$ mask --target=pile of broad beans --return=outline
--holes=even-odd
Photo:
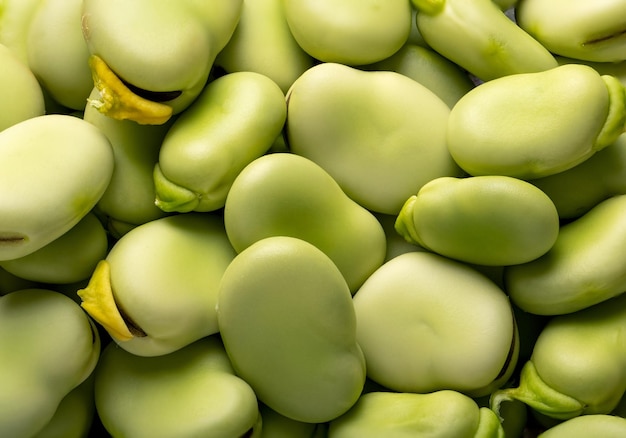
[[[543,0],[176,0],[0,0],[0,437],[79,437],[108,434],[114,437],[478,437],[626,437],[626,0]]]

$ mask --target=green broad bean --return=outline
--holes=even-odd
[[[315,59],[303,50],[295,40],[288,26],[285,14],[285,8],[283,0],[244,0],[238,25],[228,43],[218,54],[215,63],[229,73],[241,71],[251,71],[264,74],[273,80],[285,94],[293,82],[305,71],[314,65]]]
[[[564,420],[582,415],[597,414],[608,414],[618,405],[626,390],[626,345],[622,336],[626,319],[626,293],[610,300],[570,314],[556,316],[550,319],[537,338],[530,359],[522,366],[518,387],[497,390],[492,394],[491,407],[497,414],[501,402],[509,400],[520,400],[542,415],[560,420]]]
[[[276,83],[266,76],[259,73],[246,71],[227,74],[209,83],[192,106],[179,116],[168,131],[161,145],[158,162],[154,170],[154,182],[156,190],[156,205],[166,212],[213,211],[224,207],[227,195],[235,178],[247,164],[268,151],[283,128],[286,116],[285,96]]]
[[[414,44],[406,44],[390,57],[376,63],[360,67],[369,71],[392,71],[403,74],[422,84],[432,91],[451,108],[464,95],[475,86],[469,75],[459,66],[432,49]]]
[[[518,25],[525,30],[550,51],[556,54],[577,59],[599,62],[617,62],[626,60],[626,24],[623,19],[626,12],[626,3],[621,0],[597,0],[593,2],[582,0],[519,0],[516,10],[516,16]]]
[[[340,64],[322,63],[308,70],[295,81],[288,93],[286,132],[288,145],[291,152],[308,158],[320,165],[337,181],[345,193],[367,209],[379,213],[397,215],[406,200],[428,181],[441,176],[461,176],[463,172],[450,156],[445,139],[450,109],[444,102],[425,86],[399,73],[387,71],[364,71]]]
[[[519,339],[511,305],[505,293],[493,282],[477,271],[459,262],[429,252],[410,252],[398,256],[387,262],[371,275],[356,293],[353,301],[357,319],[357,341],[363,350],[367,364],[367,374],[370,379],[394,391],[423,393],[444,389],[455,390],[474,397],[485,395],[503,384],[512,376],[519,353]]]
[[[603,438],[621,438],[626,436],[626,418],[611,415],[601,414],[585,415],[570,419],[550,428],[538,435],[538,438],[587,438],[591,436],[600,436]]]
[[[574,167],[565,171],[542,178],[531,180],[530,182],[548,195],[555,205],[560,218],[569,220],[579,218],[600,202],[616,195],[626,194],[626,134],[622,134],[613,144],[596,153],[588,159]]]
[[[171,120],[161,125],[143,125],[127,120],[116,120],[101,113],[88,104],[84,111],[83,119],[97,127],[109,139],[114,155],[114,168],[110,183],[96,204],[95,209],[107,225],[107,230],[117,239],[128,230],[121,231],[123,223],[130,228],[168,215],[155,205],[156,190],[154,186],[153,173],[154,167],[158,161],[159,153],[164,137],[174,121]],[[97,90],[93,89],[91,96],[95,98]]]
[[[555,58],[549,51],[511,20],[498,5],[491,0],[410,0],[418,12],[416,18],[419,31],[430,47],[484,81],[515,74],[545,71],[558,66]]]
[[[64,283],[74,283],[89,278],[99,261],[107,256],[108,248],[108,241],[105,229],[97,217],[90,212],[68,231],[58,238],[32,253],[19,258],[4,261],[0,261],[0,267],[13,274],[25,279],[43,283],[59,284]]]
[[[142,438],[148,436],[156,438],[167,438],[175,436],[228,438],[248,436],[252,438],[259,437],[261,426],[256,396],[248,384],[233,373],[222,344],[218,337],[210,336],[194,342],[175,352],[155,357],[142,357],[130,353],[112,343],[105,347],[95,372],[95,397],[96,409],[107,431],[114,437]]]
[[[626,247],[626,224],[623,219],[626,211],[626,195],[617,195],[599,203],[583,216],[561,227],[556,241],[550,250],[539,258],[525,264],[506,267],[504,271],[505,289],[514,303],[525,311],[541,315],[556,315],[578,311],[621,294],[626,290],[626,267],[623,262],[623,254]]]
[[[37,79],[32,72],[16,55],[11,49],[0,43],[0,64],[3,68],[0,72],[0,132],[9,127],[22,121],[45,114],[45,104],[43,92]]]
[[[83,0],[46,0],[40,2],[30,21],[26,38],[28,61],[28,65],[52,99],[64,107],[82,111],[93,87],[91,72],[88,63],[89,52],[81,30],[81,24]]]
[[[493,80],[472,90],[462,97],[451,111],[447,131],[447,145],[454,159],[466,172],[474,176],[491,174],[504,175],[525,179],[535,179],[564,171],[586,160],[596,152],[613,143],[624,131],[626,116],[626,103],[624,87],[615,77],[598,74],[592,67],[570,63],[542,72],[512,75]]]
[[[441,390],[424,394],[414,393],[372,392],[362,395],[354,406],[345,414],[330,422],[328,438],[377,438],[382,436],[398,438],[407,437],[442,438],[446,437],[469,438],[504,438],[504,430],[494,412],[484,407],[480,407],[472,399],[461,393],[449,390]]]
[[[237,375],[250,384],[260,401],[278,413],[294,420],[311,423],[325,423],[346,412],[357,400],[363,388],[365,379],[365,360],[356,339],[356,321],[351,294],[345,281],[337,267],[321,250],[304,240],[285,236],[275,236],[260,240],[239,253],[228,267],[220,284],[217,308],[218,324],[225,348]]]
[[[64,234],[81,220],[95,205],[106,189],[110,181],[114,165],[112,148],[106,136],[90,123],[74,116],[50,114],[36,117],[20,122],[0,132],[0,187],[11,188],[0,193],[0,260],[9,260],[25,256],[43,247]]]
[[[490,175],[464,178],[443,177],[434,179],[423,186],[418,193],[407,200],[398,216],[395,227],[399,234],[403,235],[407,241],[414,242],[439,254],[468,263],[492,266],[503,266],[519,264],[531,261],[546,253],[556,241],[559,231],[559,216],[554,204],[546,194],[528,182],[507,176]]]
[[[336,265],[353,293],[383,263],[386,252],[386,236],[379,222],[373,214],[346,196],[334,179],[317,164],[301,156],[287,153],[276,153],[261,157],[253,161],[240,172],[229,191],[224,211],[224,224],[229,240],[238,253],[263,238],[280,235],[299,238],[314,245],[325,253]]]
[[[303,0],[297,1],[283,0],[283,7],[289,28],[299,46],[312,57],[323,62],[334,62],[349,65],[361,65],[376,62],[392,55],[408,40],[411,27],[411,4],[406,0],[349,0],[338,3],[332,0]]]
[[[0,435],[13,438],[32,437],[47,426],[65,397],[89,377],[95,368],[100,356],[100,339],[95,326],[75,302],[60,293],[45,289],[23,289],[0,297],[0,393]]]
[[[78,291],[84,309],[105,328],[119,346],[133,354],[143,356],[155,356],[171,353],[201,338],[218,332],[217,318],[215,309],[219,283],[225,270],[235,255],[224,230],[223,221],[220,217],[200,214],[186,214],[166,217],[149,222],[136,227],[117,240],[104,260],[96,267],[87,287]]]
[[[110,117],[121,119],[128,119],[147,124],[160,124],[187,108],[204,88],[217,54],[225,47],[233,33],[240,17],[243,0],[220,0],[199,4],[193,0],[172,2],[168,1],[138,0],[130,3],[122,0],[83,0],[82,30],[92,59],[91,66],[94,77],[94,84],[101,94],[100,99],[93,99],[88,102]],[[137,22],[141,23],[142,32],[137,32]]]

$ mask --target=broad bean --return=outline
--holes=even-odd
[[[46,427],[53,418],[60,403],[74,389],[89,377],[99,361],[101,344],[95,325],[74,301],[59,293],[45,289],[23,289],[0,297],[0,393],[0,435],[14,438],[31,437]]]
[[[555,244],[559,231],[559,216],[554,204],[546,194],[528,182],[507,176],[491,175],[463,178],[441,177],[430,181],[406,201],[396,220],[396,230],[410,242],[414,242],[439,254],[465,262],[481,265],[502,266],[519,264],[531,261],[545,254]]]
[[[88,102],[100,111],[113,118],[128,119],[145,124],[161,124],[188,107],[201,92],[205,85],[216,57],[228,42],[234,31],[239,19],[243,0],[222,0],[205,3],[200,8],[196,1],[159,2],[157,8],[151,0],[138,0],[131,3],[119,0],[103,2],[99,0],[83,0],[82,30],[90,55],[90,65],[100,97]],[[137,32],[137,20],[140,16],[142,32]]]
[[[104,327],[121,348],[139,356],[153,356],[166,354],[177,350],[201,338],[218,332],[217,318],[215,309],[219,284],[225,270],[235,255],[226,235],[222,219],[218,217],[199,214],[187,214],[166,217],[143,224],[130,231],[119,239],[95,269],[87,287],[78,291],[84,309]]]
[[[218,326],[227,353],[237,374],[251,385],[259,400],[280,414],[298,421],[313,423],[327,422],[346,412],[357,400],[363,388],[366,375],[365,359],[356,338],[356,319],[350,291],[341,273],[329,257],[312,244],[298,238],[283,236],[273,236],[257,241],[236,256],[224,273],[219,289],[217,306]]]
[[[95,372],[95,401],[97,410],[103,423],[112,435],[133,438],[153,437],[157,438],[204,436],[227,438],[248,436],[252,438],[259,437],[261,426],[256,396],[248,384],[234,374],[219,337],[209,336],[190,344],[175,352],[155,357],[142,357],[130,353],[112,343],[105,347]]]
[[[473,396],[485,395],[506,382],[513,373],[519,353],[519,339],[509,300],[500,288],[479,272],[463,264],[430,252],[409,252],[391,259],[370,276],[356,293],[353,300],[357,319],[357,341],[364,352],[369,378],[394,391],[423,393],[444,389],[451,389]]]
[[[445,136],[450,109],[439,97],[423,85],[399,73],[386,71],[364,71],[341,64],[323,63],[308,70],[295,81],[287,95],[287,119],[285,130],[290,151],[310,159],[320,165],[336,180],[347,195],[366,208],[375,212],[396,215],[408,197],[414,194],[423,184],[439,176],[460,176],[464,173],[453,160],[448,150]]]
[[[114,160],[111,145],[103,133],[88,122],[74,116],[50,114],[27,119],[0,132],[0,187],[10,188],[0,191],[0,260],[8,260],[25,256],[41,248],[61,236],[75,225],[93,208],[108,186],[113,172]]]
[[[235,178],[248,163],[266,153],[280,134],[286,118],[286,107],[284,95],[276,83],[263,74],[248,71],[227,74],[214,80],[204,88],[201,94],[185,112],[178,117],[166,134],[159,151],[159,159],[154,170],[154,183],[156,191],[156,205],[166,212],[213,211],[224,207],[227,195]]]
[[[411,4],[406,0],[347,0],[339,3],[332,0],[303,0],[297,1],[283,0],[284,13],[291,32],[298,45],[312,57],[323,62],[334,62],[349,65],[362,65],[379,61],[392,55],[408,40],[411,27]]]
[[[447,129],[447,145],[455,161],[470,175],[506,175],[524,179],[540,178],[566,170],[584,161],[600,150],[614,142],[624,131],[626,116],[626,96],[623,85],[613,76],[601,75],[590,67],[577,64],[568,64],[542,72],[511,75],[494,80],[475,88],[462,97],[451,111]]]

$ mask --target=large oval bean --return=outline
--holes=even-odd
[[[295,81],[288,94],[286,133],[289,147],[292,152],[310,159],[325,169],[339,184],[347,195],[366,208],[379,213],[398,214],[404,202],[429,180],[442,176],[459,176],[464,174],[451,157],[446,144],[445,135],[450,109],[439,97],[423,85],[399,73],[386,71],[363,71],[340,64],[324,63],[309,69]]]
[[[218,337],[212,336],[197,341],[175,352],[157,357],[145,357],[137,356],[117,347],[113,342],[103,350],[102,357],[95,372],[95,403],[101,419],[108,432],[115,436],[134,438],[152,437],[166,438],[175,436],[228,438],[259,435],[261,427],[256,396],[248,384],[233,373],[222,344]],[[253,435],[245,435],[252,430]]]
[[[114,166],[113,152],[109,141],[100,130],[84,120],[72,116],[51,114],[28,119],[0,132],[0,260],[7,260],[24,256],[37,250],[61,236],[80,221],[95,205],[106,189],[110,181]]]
[[[275,236],[260,240],[241,252],[226,269],[220,286],[217,311],[220,333],[236,373],[251,385],[260,401],[279,413],[294,420],[313,423],[327,422],[346,412],[357,400],[363,388],[365,379],[365,360],[356,339],[356,321],[350,291],[338,268],[322,251],[306,241],[292,237]]]
[[[473,89],[460,99],[451,112],[447,132],[447,142],[450,152],[458,164],[471,175],[505,175],[526,179],[539,178],[566,170],[587,159],[597,151],[614,142],[624,131],[626,116],[624,86],[613,76],[602,76],[589,66],[569,63],[543,72],[512,75],[493,80]]]
[[[418,193],[407,200],[396,221],[396,229],[409,241],[448,257],[479,265],[502,266],[524,263],[535,259],[546,253],[556,241],[559,230],[559,218],[556,208],[548,196],[530,183],[515,178],[494,175],[463,178],[442,177],[431,181],[423,186]]]
[[[391,259],[370,276],[353,297],[357,320],[357,339],[366,357],[368,378],[392,390],[402,392],[428,392],[450,388],[476,397],[487,394],[507,380],[513,373],[519,351],[517,332],[510,303],[503,291],[486,277],[468,266],[436,254],[425,252],[409,252]]]

